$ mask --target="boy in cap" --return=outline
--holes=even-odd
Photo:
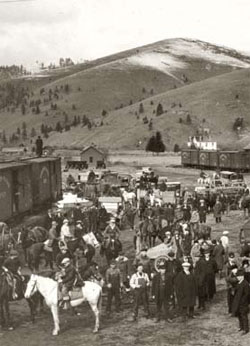
[[[249,327],[248,314],[249,310],[248,306],[249,302],[249,285],[247,281],[245,280],[244,275],[244,271],[243,269],[239,269],[236,274],[238,281],[238,283],[236,287],[236,292],[233,300],[232,309],[232,313],[233,315],[238,317],[239,323],[239,331],[242,331],[242,335],[246,335],[249,331]]]
[[[115,306],[116,312],[120,312],[121,308],[120,290],[123,285],[120,271],[117,267],[117,263],[114,259],[112,262],[111,260],[110,267],[107,269],[106,274],[106,283],[108,290],[107,305],[106,310],[108,315],[110,315],[111,311],[111,306],[113,296],[115,299]]]

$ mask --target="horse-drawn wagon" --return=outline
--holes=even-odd
[[[163,243],[160,244],[147,250],[147,257],[154,261],[154,267],[157,272],[159,269],[159,264],[163,261],[167,261],[169,258],[169,254],[170,252],[174,252],[175,250],[172,245]]]

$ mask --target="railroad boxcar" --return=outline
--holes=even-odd
[[[243,157],[243,152],[237,151],[239,152],[232,152],[230,153],[231,159],[231,164],[230,169],[234,171],[244,170],[245,162],[244,164]]]
[[[196,167],[200,166],[199,165],[199,150],[194,149],[190,149],[190,162],[191,166]]]
[[[12,162],[0,163],[0,221],[5,221],[13,216],[30,210],[32,207],[33,202],[32,197],[31,170],[30,165],[25,163]]]
[[[190,166],[191,166],[191,153],[190,149],[183,149],[181,155],[181,157],[182,165],[187,167]]]
[[[216,169],[219,167],[218,155],[218,151],[210,151],[209,154],[209,168]]]
[[[208,151],[199,151],[199,167],[204,168],[210,167],[208,166],[210,165],[209,158],[210,152]]]
[[[27,161],[31,164],[32,180],[33,202],[35,206],[43,205],[45,202],[54,201],[58,200],[61,196],[61,163],[60,158],[32,158]]]

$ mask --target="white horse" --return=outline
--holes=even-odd
[[[134,192],[128,192],[123,188],[119,189],[121,190],[122,197],[125,203],[128,202],[132,205],[136,204],[135,203],[136,195]]]
[[[58,335],[59,331],[60,331],[59,318],[58,303],[59,297],[58,282],[50,278],[44,277],[38,275],[32,274],[26,288],[25,297],[27,299],[31,297],[38,290],[45,299],[46,303],[50,308],[53,318],[54,324],[54,328],[52,334],[54,336]],[[81,304],[86,300],[88,302],[95,316],[95,327],[93,331],[95,333],[97,333],[99,329],[99,317],[101,309],[102,299],[102,290],[101,286],[93,282],[85,281],[83,286],[81,288],[82,296],[77,299],[70,301],[71,306],[75,307]]]

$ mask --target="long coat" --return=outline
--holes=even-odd
[[[211,258],[207,261],[208,260],[204,260],[205,264],[206,276],[206,280],[207,292],[209,299],[210,297],[211,299],[216,292],[216,290],[215,275],[218,269],[217,266],[216,261],[212,258]]]
[[[213,209],[214,213],[214,217],[217,218],[221,217],[222,210],[222,206],[221,202],[219,202],[215,204]]]
[[[212,253],[217,265],[218,270],[222,270],[223,269],[224,261],[224,253],[225,255],[224,246],[223,248],[222,244],[219,244],[215,245],[215,246],[213,250],[213,253]]]
[[[153,278],[152,287],[152,296],[156,296],[155,297],[156,304],[160,303],[161,300],[164,300],[169,301],[173,295],[174,290],[173,285],[173,277],[169,272],[165,272],[165,281],[164,290],[164,294],[162,297],[161,286],[161,273],[157,273]]]
[[[196,300],[196,281],[194,276],[191,272],[189,275],[185,274],[182,270],[177,276],[175,280],[175,287],[177,299],[178,304],[180,308],[187,307],[191,307],[195,306]]]
[[[206,268],[207,266],[203,257],[199,257],[201,258],[196,262],[195,270],[194,268],[194,274],[196,279],[198,296],[201,297],[205,297],[206,293]]]
[[[248,307],[249,301],[249,286],[248,282],[244,279],[241,283],[237,285],[235,294],[232,306],[232,312],[235,316],[236,315],[240,312],[248,313],[249,309]]]

